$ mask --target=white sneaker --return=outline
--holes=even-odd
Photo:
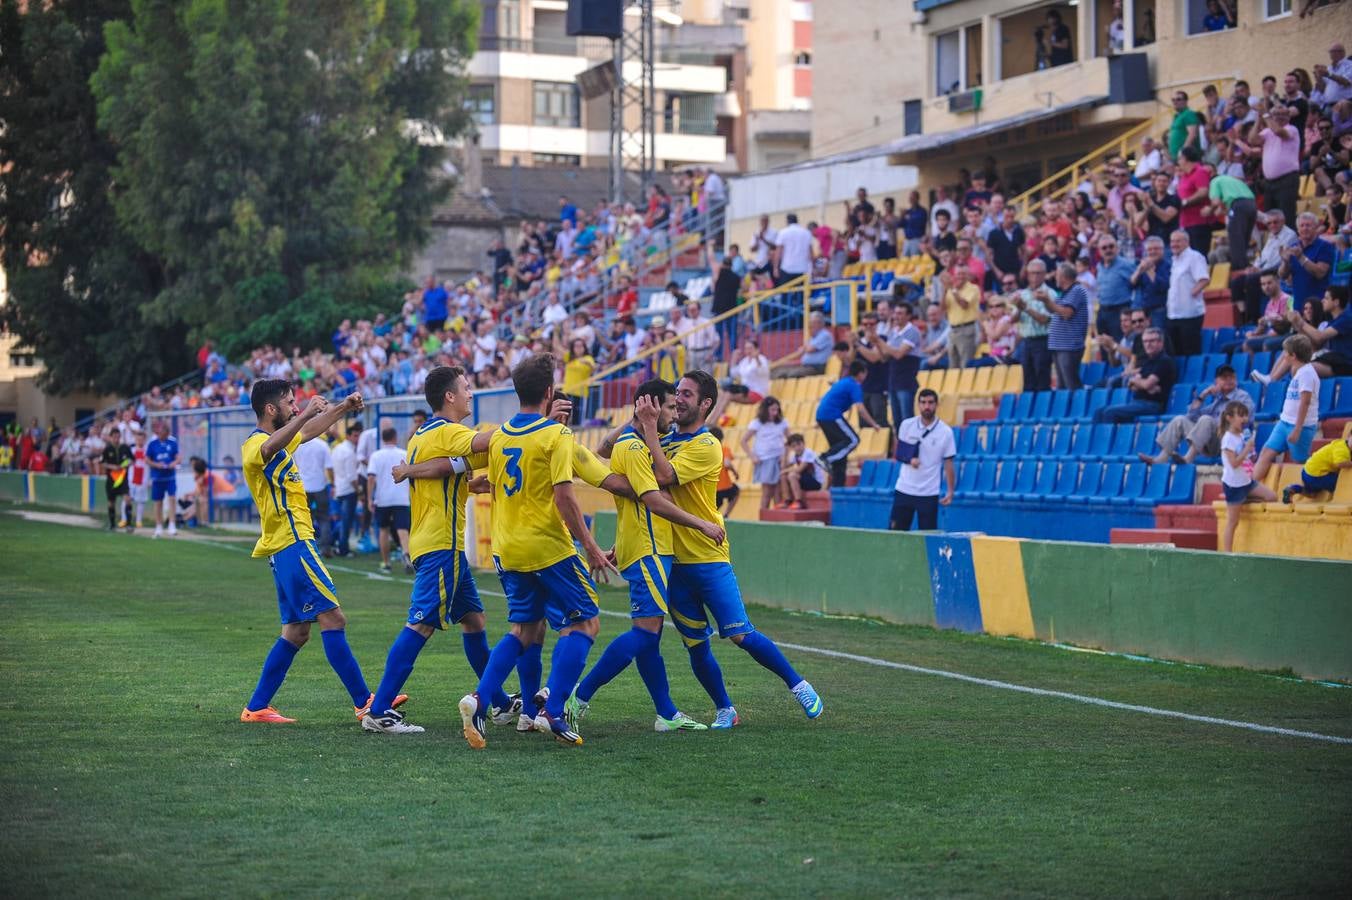
[[[510,704],[505,710],[497,707],[491,707],[489,719],[494,725],[510,725],[521,712],[523,706],[520,694],[510,695]]]
[[[1271,379],[1270,375],[1255,370],[1251,372],[1251,378],[1266,386],[1271,383]]]
[[[670,720],[657,716],[654,726],[654,731],[661,733],[680,731],[700,731],[709,730],[707,726],[689,717],[679,710],[674,717]]]
[[[389,710],[382,716],[375,716],[368,712],[362,719],[361,723],[363,730],[372,732],[388,734],[407,734],[424,733],[425,729],[422,727],[406,723],[402,714],[394,710]]]
[[[177,530],[176,526],[171,524],[168,529],[167,533],[169,537],[173,537],[177,535]]]
[[[534,719],[522,713],[518,717],[516,725],[516,731],[522,733],[530,732],[536,730]]]
[[[161,538],[164,534],[163,530],[161,526],[157,526],[153,534],[152,538]]]

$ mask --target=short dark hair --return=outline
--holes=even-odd
[[[1348,286],[1338,285],[1329,285],[1326,289],[1330,296],[1344,309],[1348,308],[1349,296],[1349,290]]]
[[[710,401],[710,412],[717,401],[718,391],[717,381],[711,374],[702,370],[692,370],[685,373],[682,377],[694,381],[698,387],[699,403],[703,403],[706,400]]]
[[[1180,155],[1184,158],[1192,162],[1196,163],[1201,161],[1202,157],[1201,151],[1195,146],[1190,145],[1185,147],[1180,151]]]
[[[937,219],[940,215],[947,219],[951,219],[951,215],[948,210],[944,209],[939,209],[934,211],[935,218]]]
[[[397,441],[398,433],[395,427],[387,427],[381,431],[381,440],[387,442],[392,442]]]
[[[786,443],[791,444],[805,444],[805,438],[803,434],[795,432],[789,435],[786,440]]]
[[[512,370],[511,378],[520,403],[524,406],[537,406],[542,403],[553,385],[554,379],[555,360],[552,354],[544,353],[528,358],[520,363]]]
[[[929,388],[924,388],[917,395],[917,400],[921,400],[931,398],[938,402],[938,396],[937,392]]]
[[[894,304],[893,308],[894,310],[901,309],[905,310],[910,318],[914,318],[915,314],[915,310],[913,304],[907,300]]]
[[[1215,377],[1217,378],[1236,375],[1236,371],[1231,365],[1221,365],[1216,369]]]
[[[1270,276],[1274,278],[1279,278],[1279,270],[1276,268],[1270,268],[1260,271],[1260,278]]]
[[[277,405],[284,396],[294,390],[292,383],[284,379],[263,379],[255,382],[250,395],[250,403],[257,417],[262,418],[267,405]]]
[[[437,366],[428,373],[425,383],[425,399],[431,410],[435,412],[441,408],[446,394],[454,391],[460,377],[466,375],[465,369],[458,366]]]
[[[855,360],[850,363],[848,371],[849,377],[853,378],[863,374],[867,374],[868,369],[868,365],[864,362],[860,360]]]
[[[796,213],[788,213],[786,217],[787,223],[791,224],[795,224],[799,221]]]
[[[847,342],[843,341],[837,341],[833,346],[833,352],[847,352],[851,349],[851,345]]]
[[[635,402],[642,397],[651,397],[660,405],[669,396],[675,392],[675,386],[666,380],[660,379],[651,379],[640,384],[636,390],[633,398]]]

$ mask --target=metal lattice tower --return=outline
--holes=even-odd
[[[642,193],[655,177],[655,90],[654,86],[655,36],[652,0],[635,0],[628,6],[639,10],[637,28],[627,28],[622,38],[612,41],[615,71],[615,83],[611,93],[611,105],[609,157],[610,193],[615,202],[633,201],[637,204],[643,201]],[[633,172],[639,176],[639,197],[628,196],[625,172]],[[626,63],[631,63],[630,70],[635,76],[631,81],[625,78]]]

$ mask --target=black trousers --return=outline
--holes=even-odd
[[[837,487],[845,486],[848,456],[860,442],[858,435],[844,417],[833,420],[818,420],[817,423],[824,433],[830,444],[826,452],[821,459],[830,466],[832,486]]]
[[[894,493],[894,497],[889,526],[890,530],[910,531],[914,519],[918,518],[918,526],[921,531],[936,530],[938,526],[938,496],[919,496],[909,495],[898,491]]]
[[[1168,319],[1166,333],[1172,348],[1171,353],[1175,356],[1190,356],[1202,353],[1202,338],[1204,315],[1192,318],[1180,319]]]
[[[1298,171],[1293,171],[1277,178],[1266,181],[1264,192],[1266,209],[1281,209],[1286,217],[1286,224],[1294,226],[1296,215],[1296,205],[1298,197],[1300,176]]]
[[[1249,261],[1248,251],[1250,238],[1256,221],[1257,212],[1255,202],[1251,199],[1237,199],[1231,203],[1227,219],[1227,235],[1229,243],[1229,259],[1232,272],[1237,272],[1248,267]]]

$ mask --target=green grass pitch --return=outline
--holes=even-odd
[[[0,509],[0,660],[6,725],[0,733],[0,860],[13,896],[451,895],[692,896],[1347,895],[1352,867],[1352,747],[1149,716],[793,651],[788,653],[826,700],[826,715],[811,724],[781,684],[726,641],[715,646],[744,723],[732,733],[654,734],[652,709],[636,673],[627,672],[597,695],[582,729],[587,745],[569,749],[539,736],[493,728],[486,752],[471,752],[461,738],[454,702],[473,685],[456,631],[434,637],[410,680],[408,714],[429,733],[401,738],[362,734],[316,640],[300,654],[275,703],[295,726],[243,725],[236,720],[278,627],[270,571],[239,541],[157,541],[23,519]],[[1125,702],[1352,737],[1352,691],[1240,671],[1136,661],[1035,644],[752,609],[761,630],[784,641]],[[369,560],[333,571],[349,621],[350,640],[373,688],[405,614],[409,579],[372,579]],[[672,632],[663,641],[676,704],[706,722],[713,714]],[[488,596],[491,640],[502,634],[503,600]],[[625,620],[607,615],[592,661]],[[622,594],[605,590],[605,609],[625,610]],[[501,590],[494,575],[479,575],[483,590]]]

